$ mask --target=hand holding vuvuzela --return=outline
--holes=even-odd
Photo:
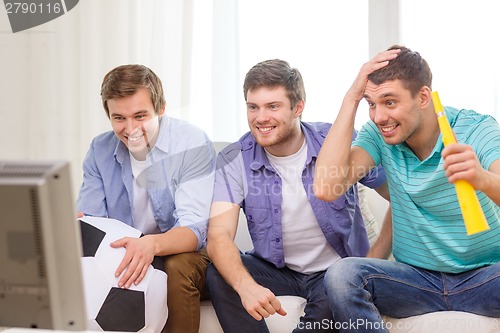
[[[458,180],[454,183],[459,203],[462,213],[467,232],[467,236],[490,229],[474,189],[472,185],[465,180]],[[445,146],[451,143],[457,143],[454,133],[449,123],[440,100],[437,91],[432,91],[432,99],[437,117],[440,130],[442,134],[442,139]]]

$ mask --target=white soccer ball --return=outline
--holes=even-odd
[[[141,237],[140,231],[114,219],[87,216],[79,219],[81,224],[83,250],[82,265],[85,297],[89,330],[133,332],[149,332],[156,333],[161,332],[166,322],[168,314],[167,301],[167,276],[164,271],[163,262],[158,256],[149,268],[143,280],[137,285],[133,285],[128,289],[118,288],[119,277],[115,277],[114,272],[118,267],[126,251],[125,248],[113,248],[108,244],[123,237]]]

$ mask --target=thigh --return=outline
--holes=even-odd
[[[301,290],[301,283],[300,278],[302,274],[293,271],[287,268],[278,268],[274,265],[262,259],[256,257],[252,255],[242,254],[241,258],[243,263],[254,280],[260,285],[272,291],[276,296],[287,295],[300,296],[304,297]]]
[[[497,318],[500,317],[500,263],[495,264],[459,274],[445,274],[445,281],[448,294],[448,301],[452,310],[469,312]]]
[[[345,258],[332,266],[328,271],[325,280],[327,291],[333,293],[332,297],[338,296],[342,299],[350,299],[350,294],[359,288],[367,291],[369,297],[380,313],[397,318],[406,317],[436,311],[446,310],[446,305],[443,295],[443,285],[440,273],[428,271],[405,264],[386,260],[366,258]]]
[[[337,332],[334,329],[332,312],[329,306],[324,283],[323,283],[325,272],[320,272],[313,274],[304,276],[303,293],[301,296],[305,298],[307,302],[304,311],[305,315],[300,318],[300,322],[292,333],[307,332],[311,333],[316,332]]]
[[[171,292],[174,290],[181,290],[194,292],[198,291],[203,299],[205,296],[206,270],[210,262],[205,249],[195,252],[190,252],[171,255],[164,257],[164,263],[166,272],[168,276],[168,285],[169,289],[174,288]]]

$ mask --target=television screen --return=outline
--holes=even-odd
[[[86,328],[86,318],[81,267],[81,242],[79,225],[76,221],[76,216],[70,179],[69,163],[64,161],[12,161],[0,160],[0,326],[9,327],[22,327],[80,331]]]

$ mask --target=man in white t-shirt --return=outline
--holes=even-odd
[[[116,271],[117,276],[124,272],[118,286],[126,288],[141,281],[155,256],[163,256],[168,277],[167,300],[169,313],[166,329],[169,333],[195,333],[199,331],[200,299],[204,296],[205,273],[209,260],[203,247],[206,239],[207,223],[212,195],[215,163],[212,145],[205,133],[187,122],[165,116],[165,101],[161,81],[149,68],[141,65],[124,65],[114,69],[105,76],[101,88],[102,101],[113,130],[97,136],[92,142],[83,165],[84,177],[77,204],[77,210],[83,214],[117,219],[142,231],[145,236],[140,238],[123,238],[111,243],[115,247],[126,247],[126,255]]]
[[[305,93],[301,73],[283,60],[268,60],[255,65],[246,75],[244,89],[250,131],[218,154],[214,193],[208,232],[207,250],[212,261],[207,272],[207,282],[211,299],[224,332],[268,332],[264,319],[274,314],[287,315],[276,296],[283,295],[301,296],[306,299],[305,314],[293,331],[298,332],[330,331],[334,326],[323,283],[323,277],[327,268],[344,256],[365,256],[370,248],[358,201],[357,186],[352,186],[346,194],[334,202],[327,203],[316,198],[312,190],[313,177],[317,155],[332,124],[302,122],[301,117],[305,103]],[[254,249],[246,254],[240,254],[234,242],[240,208],[244,210]],[[381,168],[376,168],[360,182],[386,195],[385,174]]]

